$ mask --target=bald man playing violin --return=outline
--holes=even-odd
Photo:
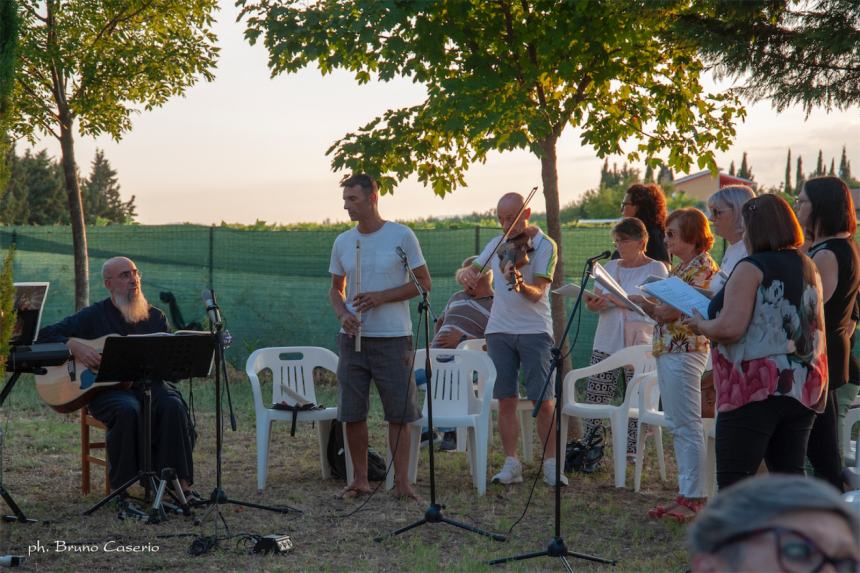
[[[498,425],[506,460],[500,472],[493,477],[493,482],[508,484],[523,482],[522,465],[516,456],[519,433],[517,410],[519,399],[519,374],[522,370],[527,398],[535,402],[544,397],[537,419],[537,427],[546,456],[543,468],[545,483],[555,486],[555,434],[551,429],[554,404],[551,384],[544,390],[551,363],[551,349],[553,344],[549,289],[556,264],[558,251],[556,243],[539,229],[528,225],[531,210],[524,203],[524,198],[516,193],[507,193],[498,201],[497,215],[505,234],[491,239],[463,278],[465,283],[474,287],[487,269],[493,270],[495,297],[486,330],[487,350],[498,372],[493,396],[499,401]],[[522,243],[524,234],[531,240],[527,263],[517,269],[509,256],[501,257],[497,254],[509,245],[500,245],[501,240]],[[567,486],[567,478],[562,474],[561,483]]]

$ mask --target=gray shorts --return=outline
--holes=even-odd
[[[519,396],[519,371],[522,366],[526,397],[534,401],[540,399],[550,368],[553,340],[551,336],[545,333],[521,334],[494,333],[486,335],[487,352],[498,371],[493,393],[494,398],[499,399]],[[554,394],[554,381],[550,381],[543,398],[550,399]]]
[[[339,419],[343,422],[356,422],[366,420],[370,406],[370,380],[375,382],[380,395],[386,422],[409,423],[422,418],[417,398],[417,389],[411,375],[413,356],[412,337],[376,338],[363,336],[361,352],[355,352],[355,337],[339,333],[338,338],[339,359],[337,373],[339,384]]]

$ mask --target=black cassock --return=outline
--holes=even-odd
[[[89,403],[90,413],[108,426],[106,437],[111,489],[116,489],[135,476],[142,464],[142,391],[135,387],[127,390],[119,389],[106,390],[95,395]],[[156,381],[152,386],[152,464],[157,472],[166,467],[173,468],[180,479],[193,483],[193,463],[192,456],[196,435],[189,414],[187,405],[181,394],[171,382]],[[133,334],[148,334],[168,331],[168,324],[163,312],[151,306],[148,319],[132,324],[127,322],[109,298],[96,303],[53,325],[43,328],[38,335],[38,342],[65,342],[71,337],[91,340],[110,334],[128,335]]]

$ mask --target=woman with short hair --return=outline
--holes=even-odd
[[[806,181],[796,200],[797,218],[813,242],[808,254],[819,270],[822,283],[829,378],[829,392],[824,411],[816,419],[809,437],[807,455],[817,475],[825,479],[838,488],[842,488],[842,466],[838,435],[838,415],[837,392],[849,382],[850,363],[857,360],[851,355],[851,341],[856,325],[853,315],[860,283],[860,249],[854,239],[857,224],[853,201],[847,185],[838,177],[817,177]],[[846,395],[842,400],[853,401],[854,396]]]
[[[716,450],[717,479],[720,490],[756,473],[763,459],[771,472],[803,474],[808,438],[816,413],[823,411],[827,393],[827,359],[825,345],[823,301],[819,276],[813,261],[797,249],[803,244],[803,233],[791,207],[779,196],[767,194],[749,200],[742,209],[746,245],[750,255],[739,262],[723,289],[710,303],[708,320],[698,315],[684,320],[687,325],[711,339],[715,344],[713,352],[714,376],[717,395]]]
[[[635,183],[628,188],[621,205],[621,213],[624,218],[634,217],[644,222],[648,235],[648,240],[645,251],[645,256],[669,265],[670,259],[664,240],[667,212],[665,195],[659,185],[652,183]],[[617,249],[611,258],[617,259],[619,255]]]
[[[658,383],[666,420],[673,434],[680,492],[672,504],[655,506],[648,515],[657,518],[667,517],[683,522],[691,520],[706,502],[705,479],[706,452],[701,410],[701,378],[705,368],[709,346],[707,338],[696,334],[682,322],[680,312],[665,304],[658,304],[640,296],[633,296],[634,300],[656,321],[652,346],[657,365]],[[705,215],[696,208],[682,208],[671,213],[667,219],[666,244],[669,252],[680,260],[670,273],[692,286],[707,289],[719,269],[708,252],[714,241]]]
[[[598,325],[594,336],[591,364],[597,364],[612,354],[628,346],[651,343],[654,323],[596,288],[594,297],[586,293],[584,297],[588,309],[599,314]],[[648,236],[645,224],[637,218],[629,217],[621,220],[613,229],[613,239],[620,258],[608,261],[604,268],[628,294],[640,294],[639,287],[649,276],[666,277],[667,271],[664,264],[649,257],[645,253]],[[607,404],[612,403],[618,389],[619,373],[614,371],[596,374],[587,379],[586,403]],[[635,454],[637,419],[631,418],[629,422],[627,448],[628,454]],[[602,425],[601,420],[589,419],[588,424],[589,429]],[[625,369],[623,373],[625,385],[630,381],[631,372]]]
[[[709,197],[707,203],[710,214],[710,220],[713,231],[725,240],[728,245],[725,250],[720,265],[720,270],[711,283],[710,288],[715,294],[722,288],[738,262],[748,255],[743,239],[742,206],[756,194],[747,185],[729,185],[722,188]]]

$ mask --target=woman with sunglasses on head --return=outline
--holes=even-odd
[[[741,211],[744,204],[755,196],[753,190],[745,185],[730,185],[722,188],[710,196],[707,202],[710,218],[711,226],[715,234],[723,238],[728,243],[720,263],[720,271],[711,283],[710,290],[716,293],[722,288],[738,262],[747,256],[747,252],[743,239],[743,227]]]
[[[585,293],[584,297],[588,309],[599,314],[598,324],[594,337],[591,364],[596,364],[616,352],[628,346],[651,343],[654,323],[627,308],[596,288],[595,296]],[[628,294],[639,293],[639,286],[650,276],[667,277],[667,271],[664,264],[647,256],[645,251],[648,235],[644,222],[636,218],[630,217],[621,220],[613,229],[613,240],[620,258],[609,261],[604,268]],[[605,404],[612,403],[618,388],[618,372],[606,372],[589,377],[587,382],[586,403]],[[635,453],[637,423],[635,417],[629,420],[627,448],[628,455]],[[602,425],[600,420],[588,420],[588,430]],[[624,370],[625,385],[629,381],[631,373]]]
[[[837,423],[837,393],[849,380],[850,362],[856,360],[851,353],[851,340],[856,324],[853,316],[860,282],[860,249],[853,238],[857,225],[853,201],[847,185],[838,177],[818,177],[806,181],[796,200],[797,219],[811,238],[809,254],[819,271],[822,283],[829,377],[829,394],[824,412],[816,418],[809,439],[807,454],[816,474],[838,488],[842,488],[841,463]]]
[[[666,200],[662,190],[659,185],[652,183],[645,184],[637,183],[628,187],[621,205],[621,213],[624,218],[634,217],[642,221],[646,228],[648,235],[648,239],[645,250],[645,255],[652,259],[670,265],[670,259],[664,240],[667,213]],[[619,253],[617,249],[612,255],[612,259],[619,259]]]
[[[816,412],[823,411],[827,393],[827,361],[825,345],[823,300],[818,272],[812,260],[797,249],[803,244],[803,232],[788,202],[775,195],[766,194],[750,200],[743,206],[744,240],[750,255],[738,263],[723,289],[715,295],[708,310],[710,321],[697,314],[683,321],[715,342],[712,354],[717,397],[716,448],[717,481],[720,490],[755,474],[763,459],[772,473],[803,474],[807,443]]]
[[[658,383],[666,420],[673,434],[680,492],[673,503],[657,506],[649,512],[649,516],[657,518],[667,517],[682,522],[690,521],[706,503],[705,482],[706,449],[701,409],[701,378],[705,368],[709,346],[707,338],[696,334],[681,321],[681,313],[668,305],[655,303],[641,296],[635,295],[630,298],[642,307],[656,322],[652,346],[657,365]],[[670,272],[692,286],[707,289],[719,269],[708,252],[714,241],[705,215],[696,208],[682,208],[671,213],[667,219],[666,242],[669,253],[681,260]]]

